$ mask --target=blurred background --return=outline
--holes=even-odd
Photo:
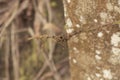
[[[58,42],[56,38],[55,40],[55,36],[64,35],[65,33],[64,29],[65,27],[63,5],[62,0],[0,0],[0,80],[70,80],[69,66],[68,57],[68,51],[67,42],[65,41]]]

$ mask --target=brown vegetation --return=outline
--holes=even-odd
[[[64,24],[63,9],[62,0],[12,0],[0,0],[0,80],[54,80],[68,80],[69,74],[68,53],[68,51],[66,41],[63,42],[64,46],[55,40],[51,38],[47,38],[45,37],[39,38],[39,37],[44,35],[55,36],[58,32],[60,36],[62,34],[60,33],[65,33],[64,30]]]

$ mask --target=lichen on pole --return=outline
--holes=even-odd
[[[67,34],[72,34],[72,33],[77,31],[78,30],[87,30],[72,36],[69,41],[68,39],[69,52],[70,56],[69,56],[71,75],[72,80],[119,80],[120,78],[120,24],[118,23],[120,19],[120,0],[63,0],[64,6],[64,14],[66,22],[66,30]]]

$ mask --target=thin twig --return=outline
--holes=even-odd
[[[27,8],[30,0],[24,0],[21,4],[19,9],[18,10],[17,14],[18,16],[21,12]]]
[[[45,0],[47,8],[48,14],[49,19],[48,17],[49,20],[47,21],[52,22],[52,9],[50,5],[50,0]]]
[[[48,72],[44,74],[39,80],[45,80],[45,79],[54,75],[56,74],[52,72]],[[65,61],[66,63],[66,60],[62,61],[59,61],[61,62],[56,64],[56,69],[58,70],[62,68],[63,67],[64,69],[65,67],[66,66],[62,67],[64,66],[62,65]]]
[[[43,24],[46,24],[47,22],[46,18],[44,17],[42,13],[41,13],[37,7],[36,0],[32,0],[35,11],[39,13],[39,18],[42,20]]]
[[[42,67],[33,80],[38,80],[41,76],[47,67],[47,63],[45,61]]]
[[[45,59],[50,69],[54,74],[53,77],[54,75],[55,80],[62,80],[58,73],[55,65],[53,61],[52,60],[50,61],[45,53],[45,51],[41,50],[41,52]]]
[[[16,42],[15,36],[16,35],[11,35],[11,44],[12,44],[11,48],[12,58],[13,64],[14,76],[14,80],[19,80],[19,57],[18,56]],[[14,34],[15,30],[15,27],[14,22],[11,27],[13,27],[11,29],[11,33]]]
[[[9,26],[16,16],[20,14],[23,10],[27,8],[29,1],[30,0],[25,0],[21,5],[21,6],[18,10],[19,5],[19,1],[15,2],[14,9],[11,9],[12,14],[11,12],[12,15],[11,16],[2,27],[1,34],[0,32],[0,37],[3,37],[1,36],[5,33],[4,32],[8,26]]]
[[[19,4],[19,1],[17,0],[14,6],[14,8],[11,16],[7,21],[2,27],[2,30],[0,34],[0,36],[1,38],[6,29],[11,23],[14,19],[16,17]]]
[[[10,80],[9,76],[10,78],[9,73],[9,57],[10,53],[9,55],[10,49],[10,40],[8,36],[6,36],[7,40],[6,38],[6,44],[5,48],[6,48],[5,61],[5,65],[6,71],[5,69],[6,76],[6,80]]]

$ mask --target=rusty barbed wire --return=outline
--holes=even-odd
[[[93,31],[99,29],[97,28],[93,28],[88,30],[82,30],[84,29],[77,30],[69,34],[65,33],[66,34],[61,34],[57,36],[50,36],[46,34],[41,35],[37,36],[34,36],[27,39],[27,40],[38,39],[46,39],[51,38],[57,41],[58,42],[68,41],[70,38],[74,36],[83,32],[88,32]]]

